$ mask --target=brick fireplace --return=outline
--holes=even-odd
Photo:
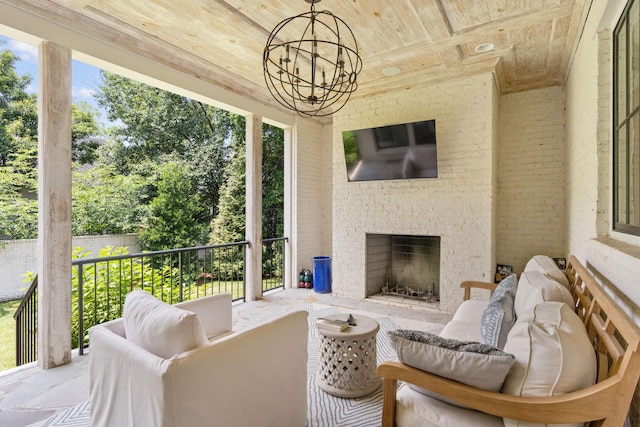
[[[497,146],[497,111],[498,99],[492,73],[445,83],[408,88],[407,93],[382,93],[378,96],[352,100],[333,118],[332,171],[332,291],[335,296],[356,299],[371,298],[375,288],[381,288],[388,272],[369,273],[368,264],[367,236],[382,235],[409,236],[437,236],[440,241],[439,273],[431,281],[439,298],[436,310],[453,313],[462,301],[461,281],[478,280],[492,281],[496,263]],[[418,121],[435,118],[437,125],[438,178],[432,179],[395,180],[361,182],[347,182],[342,131]],[[411,304],[411,300],[404,299],[403,303]],[[429,309],[436,304],[427,303]]]
[[[366,234],[366,278],[367,296],[384,296],[413,299],[430,303],[439,303],[440,285],[440,236],[421,236],[378,234]]]

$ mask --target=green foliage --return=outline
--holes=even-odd
[[[119,234],[137,232],[140,223],[146,212],[145,206],[140,203],[141,195],[145,187],[145,180],[135,173],[127,176],[117,174],[113,166],[98,166],[84,171],[74,170],[72,190],[72,235]]]
[[[88,103],[84,102],[72,104],[72,161],[82,164],[93,164],[98,158],[97,150],[102,139],[100,136],[102,132],[97,122],[99,112],[91,107]]]
[[[245,142],[245,122],[237,120],[235,124],[231,147],[233,155],[226,169],[227,180],[221,190],[219,212],[212,222],[209,240],[212,244],[240,241],[245,239],[245,208],[246,202],[245,191],[246,187],[245,176],[246,169]],[[283,165],[284,151],[284,133],[282,129],[264,124],[263,129],[263,158],[262,171],[263,193],[263,237],[281,237],[284,233],[283,205],[284,201],[284,169]]]
[[[222,189],[218,214],[212,223],[212,230],[210,236],[210,243],[215,244],[243,241],[245,237],[245,156],[244,151],[239,151],[234,157],[227,167],[228,175],[227,180]]]
[[[157,183],[157,195],[150,203],[148,216],[144,219],[144,223],[139,235],[141,247],[146,250],[163,250],[189,247],[201,244],[206,233],[206,226],[202,220],[205,215],[205,209],[198,194],[194,192],[191,182],[188,178],[186,165],[178,162],[169,162],[160,167],[160,178]]]
[[[226,180],[226,165],[233,154],[230,142],[238,117],[226,111],[113,74],[103,71],[100,91],[97,95],[98,103],[106,109],[109,118],[121,124],[110,131],[112,139],[101,149],[103,161],[113,165],[122,174],[135,173],[152,178],[153,170],[160,167],[167,157],[188,165],[186,176],[191,182],[193,195],[197,194],[205,210],[203,216],[198,213],[202,226],[208,229],[211,221],[218,211],[220,190]],[[150,190],[148,203],[156,196]]]
[[[180,291],[178,270],[170,265],[153,266],[145,265],[138,257],[126,262],[112,261],[84,265],[82,273],[82,304],[79,304],[79,272],[77,267],[73,268],[72,279],[72,345],[75,349],[78,345],[80,308],[82,308],[83,327],[85,332],[84,343],[86,340],[86,332],[90,327],[122,316],[122,312],[126,294],[132,290],[139,289],[146,290],[162,300],[168,302],[178,302],[180,298]],[[99,258],[124,255],[128,254],[127,248],[121,248],[107,247],[100,250]],[[81,247],[75,247],[73,253],[73,259],[85,258],[89,254]]]
[[[12,368],[16,366],[16,357],[15,353],[16,345],[16,339],[15,335],[16,331],[16,324],[13,315],[20,303],[20,299],[11,301],[0,302],[0,371],[3,371]]]
[[[284,167],[283,163],[284,157],[284,130],[264,123],[263,128],[263,154],[262,171],[263,193],[263,236],[270,238],[284,236]]]
[[[15,64],[18,59],[10,50],[5,50],[0,53],[0,166],[6,166],[12,154],[17,151],[20,141],[35,141],[37,134],[37,107],[35,97],[26,93],[26,89],[31,81],[31,77],[27,75],[19,75],[15,69]]]
[[[14,68],[17,57],[6,49],[0,53],[0,237],[12,239],[31,239],[37,237],[38,217],[37,189],[38,185],[37,174],[38,153],[37,132],[37,104],[35,95],[26,94],[26,88],[32,80],[29,75],[19,75]],[[72,139],[74,160],[84,163],[93,162],[96,158],[96,149],[99,144],[97,136],[100,130],[95,117],[97,113],[86,104],[72,105]]]

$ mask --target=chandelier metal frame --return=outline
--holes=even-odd
[[[311,5],[311,10],[281,21],[269,35],[263,54],[263,68],[266,85],[271,94],[280,104],[302,116],[328,116],[340,110],[346,103],[358,86],[357,77],[362,68],[362,60],[359,54],[357,41],[349,26],[341,19],[328,11],[315,11],[315,4],[321,0],[304,0]],[[305,28],[298,40],[289,40],[280,34],[286,33],[289,28]],[[318,38],[318,34],[326,38]]]

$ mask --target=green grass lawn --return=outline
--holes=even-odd
[[[15,367],[15,322],[13,316],[21,300],[15,300],[13,301],[0,302],[0,371],[6,370]]]

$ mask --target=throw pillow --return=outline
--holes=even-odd
[[[401,329],[387,333],[394,344],[399,361],[415,368],[478,388],[496,392],[501,390],[504,380],[515,360],[514,356],[491,346],[482,343],[462,341],[442,338],[437,335],[426,332]],[[409,385],[415,390],[428,395],[450,403],[454,403],[420,387]]]
[[[518,289],[516,294],[514,307],[516,316],[518,319],[528,311],[541,302],[550,301],[564,302],[571,307],[575,307],[575,302],[569,290],[563,285],[554,280],[547,275],[539,271],[527,271],[522,273],[518,282]]]
[[[531,258],[525,266],[524,271],[540,271],[558,282],[568,288],[570,285],[568,280],[564,273],[560,270],[552,258],[545,255],[536,255]]]
[[[560,395],[588,387],[595,383],[597,368],[595,354],[583,323],[571,308],[562,302],[544,302],[537,305],[521,317],[511,331],[505,349],[515,356],[516,362],[505,379],[503,393],[518,396],[547,396]],[[536,424],[504,419],[505,427],[530,427]]]
[[[203,326],[195,313],[172,306],[161,301],[147,292],[140,290],[135,290],[126,295],[123,313],[123,321],[127,339],[148,351],[158,356],[166,359],[186,351],[208,344]]]
[[[481,335],[484,343],[500,349],[504,348],[508,334],[515,323],[516,319],[514,304],[518,282],[515,272],[503,279],[496,288],[489,303],[482,314],[480,328]]]

